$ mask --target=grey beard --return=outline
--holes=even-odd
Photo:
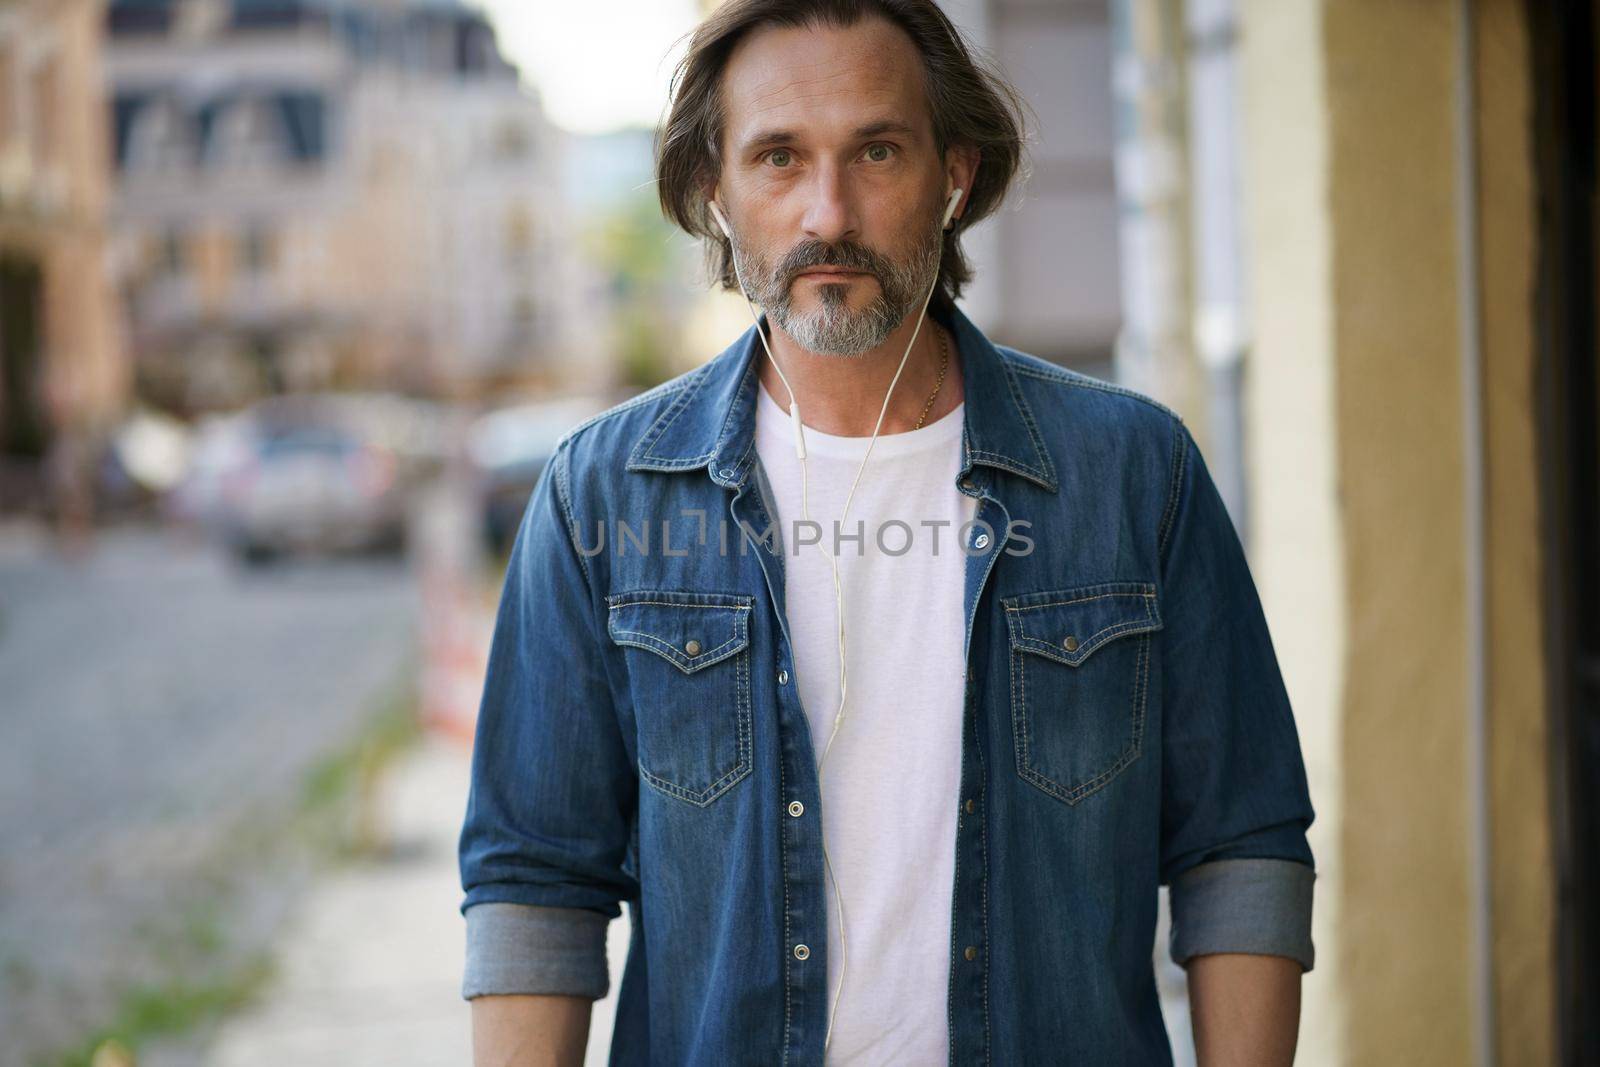
[[[802,314],[793,307],[791,288],[785,281],[783,266],[773,268],[742,248],[734,250],[744,262],[758,264],[751,296],[766,310],[772,321],[806,350],[817,354],[859,356],[882,345],[914,307],[918,308],[937,276],[942,260],[942,228],[934,230],[907,263],[887,262],[869,270],[880,283],[880,292],[860,311],[849,308],[846,283],[824,284],[819,287],[820,306],[814,311]],[[866,264],[848,261],[842,264],[853,269],[868,269]]]

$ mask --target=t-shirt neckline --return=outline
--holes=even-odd
[[[888,434],[880,433],[872,447],[872,456],[905,455],[929,450],[942,446],[959,437],[963,426],[964,399],[950,411],[918,429]],[[804,431],[807,452],[825,456],[861,458],[866,452],[871,436],[838,435],[825,433],[806,424]],[[780,437],[786,442],[792,441],[792,430],[788,427],[789,415],[787,409],[780,406],[758,379],[756,384],[762,416],[758,421],[758,430],[763,436]]]

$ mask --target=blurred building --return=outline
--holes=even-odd
[[[17,0],[0,6],[0,447],[7,471],[18,474],[34,468],[59,435],[98,435],[123,410],[129,383],[108,270],[106,220],[109,173],[101,92],[101,33],[103,4],[94,0]],[[23,483],[6,478],[0,497],[24,493]]]
[[[476,10],[442,0],[112,0],[109,18],[117,186],[116,229],[142,390],[182,410],[228,407],[265,392],[353,386],[395,388],[432,395],[471,395],[510,381],[537,383],[559,379],[574,347],[561,175],[563,140],[498,49],[493,29]]]
[[[946,12],[1017,88],[1031,109],[1028,180],[1018,186],[1002,210],[967,236],[976,272],[963,303],[993,339],[1104,378],[1112,377],[1112,360],[1123,318],[1123,305],[1112,76],[1113,44],[1108,0],[945,0]]]

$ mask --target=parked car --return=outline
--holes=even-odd
[[[405,549],[407,524],[406,496],[393,451],[368,441],[348,426],[314,417],[252,418],[241,459],[223,474],[218,519],[224,538],[237,555],[247,562],[263,562],[283,553],[370,550],[401,552]]]
[[[194,425],[183,471],[176,481],[162,497],[162,509],[165,517],[174,524],[203,533],[210,533],[219,529],[225,516],[223,494],[224,483],[229,472],[246,461],[252,450],[251,418],[245,413],[203,415]]]
[[[515,405],[481,416],[468,428],[467,455],[474,473],[482,534],[489,551],[502,556],[511,546],[532,491],[560,437],[584,419],[608,407],[604,398],[582,396]]]

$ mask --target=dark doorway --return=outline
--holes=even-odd
[[[35,459],[43,456],[48,445],[48,423],[42,408],[42,335],[40,319],[42,304],[42,274],[36,261],[10,254],[0,256],[0,455]]]
[[[1600,83],[1595,74],[1600,47],[1600,3],[1595,0],[1528,0],[1534,79],[1540,256],[1537,304],[1543,524],[1547,550],[1546,587],[1550,639],[1552,802],[1558,900],[1557,981],[1560,1063],[1574,1066],[1600,1063],[1600,843],[1600,551],[1600,378],[1596,348],[1600,341],[1600,151]]]

